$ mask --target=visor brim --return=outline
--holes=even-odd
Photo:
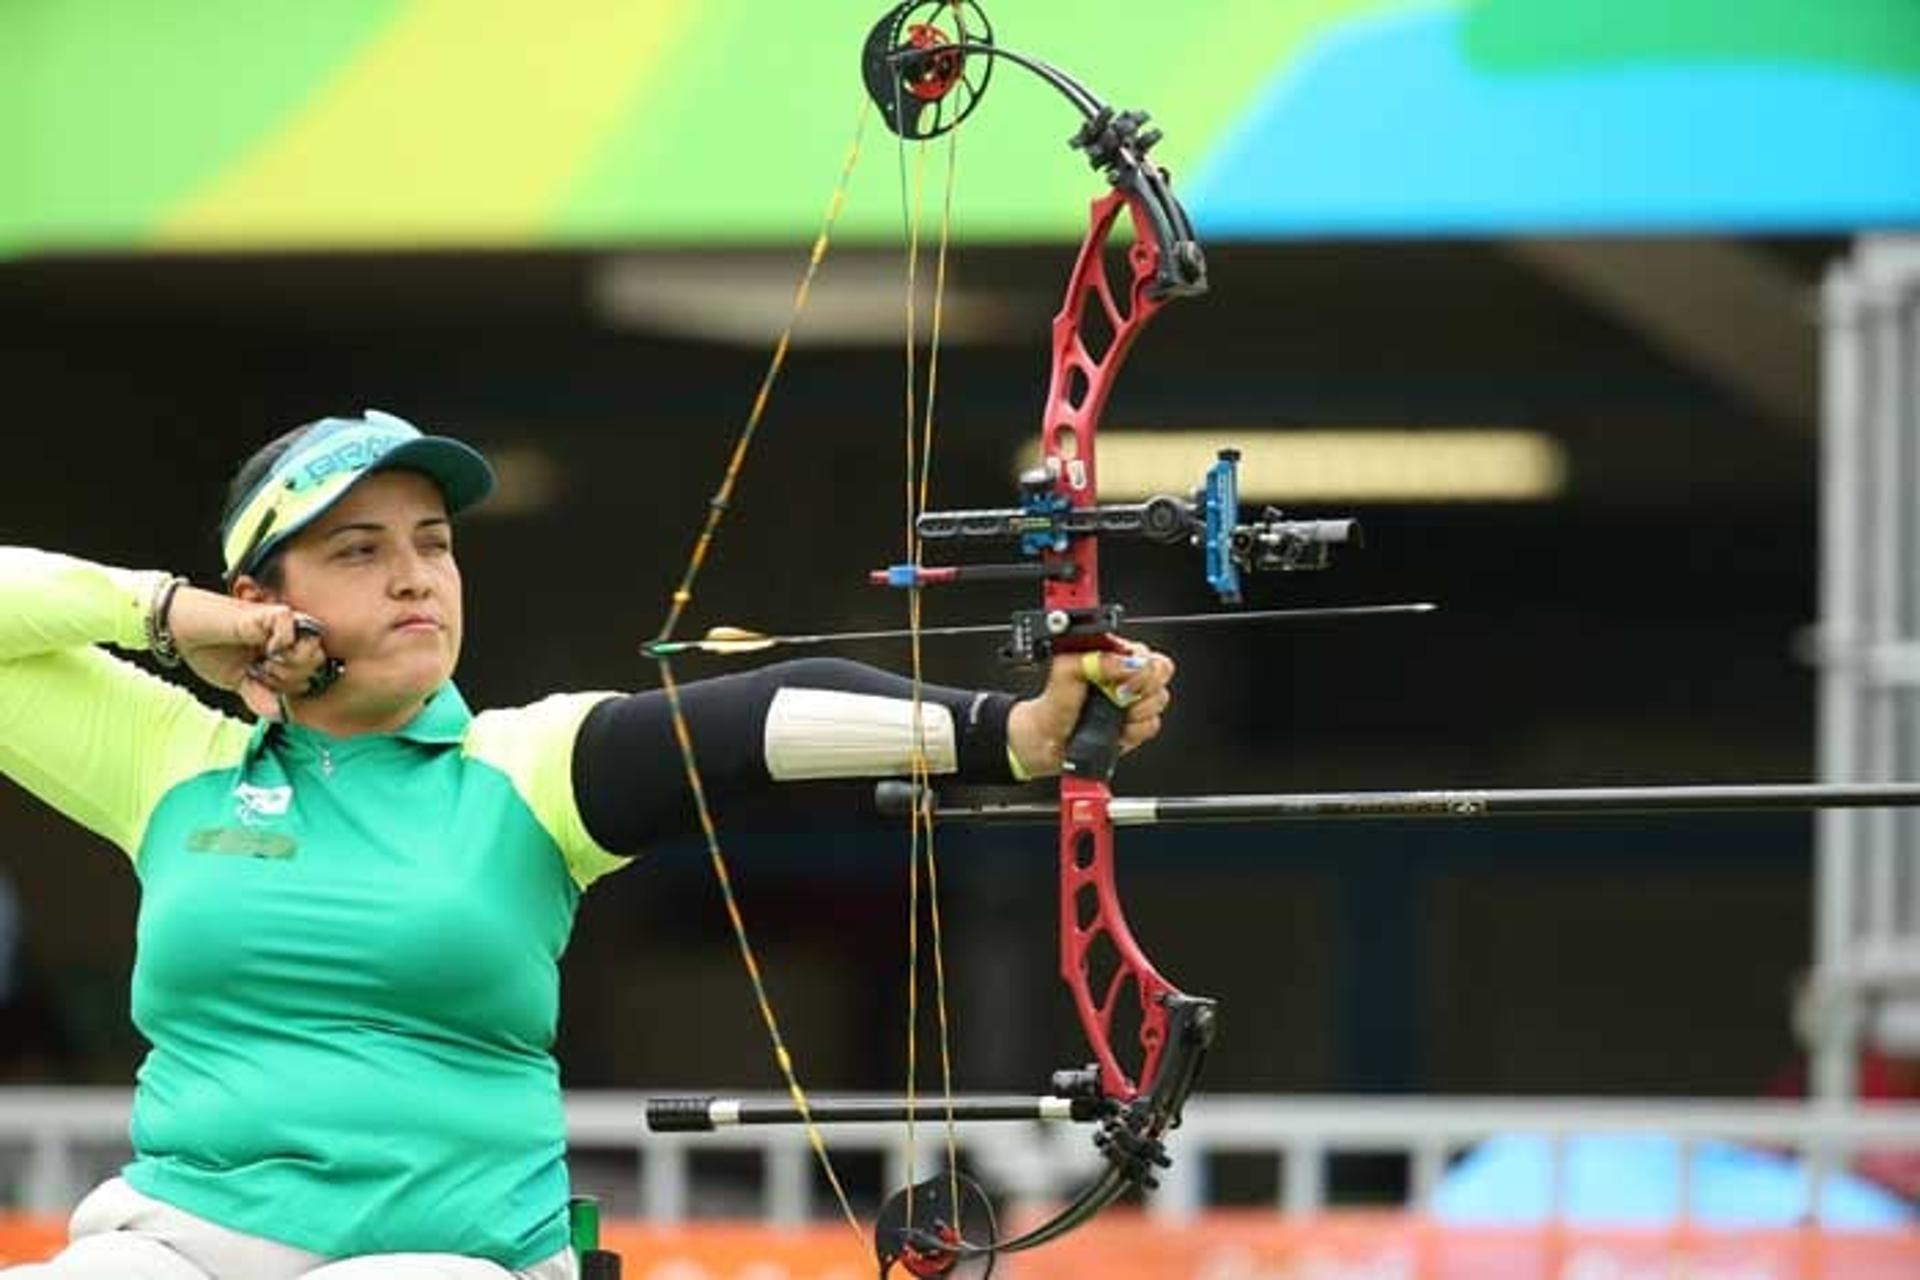
[[[362,474],[398,469],[421,472],[435,481],[444,495],[449,514],[456,514],[483,501],[496,487],[496,475],[484,456],[467,444],[449,437],[424,436],[395,445]]]

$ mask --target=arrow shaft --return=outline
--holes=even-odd
[[[1278,621],[1290,622],[1431,613],[1438,607],[1430,602],[1398,603],[1169,615],[1147,615],[1122,619],[1126,628],[1168,626],[1215,626]],[[742,652],[778,647],[801,647],[914,638],[938,638],[1003,633],[1008,627],[996,623],[898,629],[861,630],[808,634],[762,635],[735,647]],[[668,657],[690,652],[726,652],[725,642],[683,640],[657,641],[643,648],[648,657]]]

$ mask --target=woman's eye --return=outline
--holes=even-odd
[[[375,549],[374,545],[369,542],[350,544],[340,549],[336,554],[339,559],[347,560],[367,558],[372,555]]]

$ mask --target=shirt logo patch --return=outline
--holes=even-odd
[[[286,815],[292,798],[292,788],[288,785],[261,787],[242,782],[236,785],[233,793],[237,802],[236,817],[243,825],[249,827],[267,824]]]
[[[191,832],[187,839],[187,849],[192,852],[274,859],[291,858],[297,847],[296,839],[286,834],[253,830],[243,827],[209,827]]]

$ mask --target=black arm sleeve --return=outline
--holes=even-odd
[[[606,700],[587,715],[575,742],[571,784],[587,830],[601,847],[619,854],[631,853],[654,841],[692,831],[697,823],[665,693],[657,690]],[[763,750],[765,718],[778,690],[791,687],[822,689],[911,700],[914,687],[909,679],[844,659],[816,658],[779,663],[750,672],[681,684],[680,695],[709,801],[718,809],[771,786]],[[1010,695],[922,685],[922,701],[947,708],[954,722],[959,780],[980,784],[1013,782],[1006,756],[1006,721],[1015,699]]]

